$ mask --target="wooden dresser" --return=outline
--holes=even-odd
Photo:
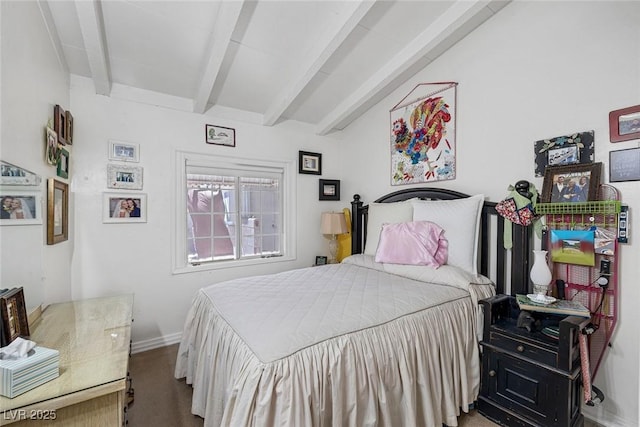
[[[0,396],[0,425],[23,426],[29,425],[48,426],[83,427],[91,425],[120,427],[124,424],[124,411],[126,396],[133,302],[133,295],[90,299],[50,305],[43,311],[41,317],[31,326],[31,339],[41,346],[60,350],[60,373],[59,377],[12,399]]]

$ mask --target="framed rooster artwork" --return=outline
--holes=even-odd
[[[391,131],[390,135],[391,157],[391,185],[413,184],[434,181],[455,179],[456,173],[455,128],[456,82],[445,82],[441,83],[420,83],[406,96],[390,110]]]

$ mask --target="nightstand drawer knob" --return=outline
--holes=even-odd
[[[490,377],[495,377],[496,375],[496,371],[494,370],[490,370],[492,371],[488,371],[490,372],[488,373]]]
[[[525,349],[524,346],[520,345],[518,345],[516,349],[519,352],[524,352]]]

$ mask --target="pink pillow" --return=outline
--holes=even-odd
[[[444,236],[444,230],[438,225],[429,221],[416,221],[391,224],[384,224],[380,235],[380,239],[375,256],[375,262],[415,265],[426,265],[436,268],[447,262],[448,252],[448,242]]]

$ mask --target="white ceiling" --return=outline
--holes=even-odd
[[[510,0],[413,1],[405,0],[392,1],[230,0],[220,1],[38,0],[61,61],[70,73],[92,78],[98,94],[110,96],[115,84],[189,99],[192,112],[203,113],[214,105],[260,114],[264,125],[273,125],[282,120],[291,119],[314,125],[317,134],[325,134],[344,127],[507,4]]]

